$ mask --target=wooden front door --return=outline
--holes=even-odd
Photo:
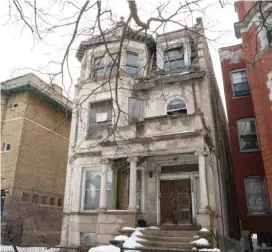
[[[183,179],[181,180],[170,180],[160,181],[160,190],[161,196],[160,200],[161,216],[161,224],[191,224],[192,222],[191,196],[191,184],[190,179]]]

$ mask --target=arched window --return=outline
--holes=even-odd
[[[170,101],[167,105],[167,113],[168,115],[183,114],[187,114],[187,110],[186,103],[181,99],[174,99]]]

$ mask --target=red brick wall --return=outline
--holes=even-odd
[[[239,21],[243,20],[244,18],[244,17],[249,10],[257,1],[237,1],[236,3],[235,1],[235,5],[236,11],[238,14]]]
[[[221,60],[222,73],[223,77],[226,103],[229,125],[229,129],[234,171],[235,178],[239,212],[239,216],[241,220],[242,229],[252,232],[267,232],[271,231],[272,223],[272,216],[247,216],[247,206],[244,183],[244,178],[247,176],[264,176],[265,174],[261,152],[256,152],[240,153],[237,124],[237,120],[244,117],[256,117],[253,106],[252,96],[241,98],[233,98],[232,84],[230,78],[230,71],[241,68],[246,68],[245,60],[242,60],[238,63],[233,63],[229,60],[225,59],[224,61]],[[242,49],[242,45],[238,45],[220,49],[228,52]]]
[[[261,48],[261,45],[256,24],[252,24],[252,25],[248,31],[242,34],[242,38],[244,50],[246,66],[248,70],[250,86],[255,114],[256,117],[262,154],[264,165],[267,184],[270,200],[270,204],[272,207],[272,103],[269,99],[269,90],[267,87],[268,73],[272,71],[272,49],[265,48]],[[260,53],[260,49],[262,50]]]

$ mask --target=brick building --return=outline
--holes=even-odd
[[[249,232],[250,234],[257,233],[259,246],[263,243],[272,246],[272,217],[271,213],[272,197],[272,47],[272,3],[268,1],[238,1],[235,5],[239,18],[239,22],[235,24],[235,31],[237,38],[242,38],[242,44],[226,47],[220,49],[220,55],[229,123],[229,128],[235,176],[241,226],[244,235]]]
[[[2,141],[1,160],[1,201],[2,229],[2,242],[11,243],[32,244],[39,243],[58,244],[60,237],[63,199],[70,130],[71,114],[71,102],[62,95],[62,89],[56,85],[49,85],[33,74],[27,74],[1,83],[1,137]]]

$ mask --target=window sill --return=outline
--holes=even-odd
[[[81,210],[80,213],[83,214],[95,214],[99,212],[96,210]]]
[[[247,95],[241,96],[233,96],[232,98],[233,100],[238,99],[246,98],[251,96],[251,94]]]
[[[251,150],[240,150],[240,153],[247,153],[256,152],[260,152],[260,149],[253,149]]]
[[[260,216],[266,217],[270,217],[271,215],[272,214],[262,213],[264,214],[260,213],[255,213],[257,214],[247,214],[247,216],[252,217],[256,217],[254,216],[258,217],[262,217]]]

